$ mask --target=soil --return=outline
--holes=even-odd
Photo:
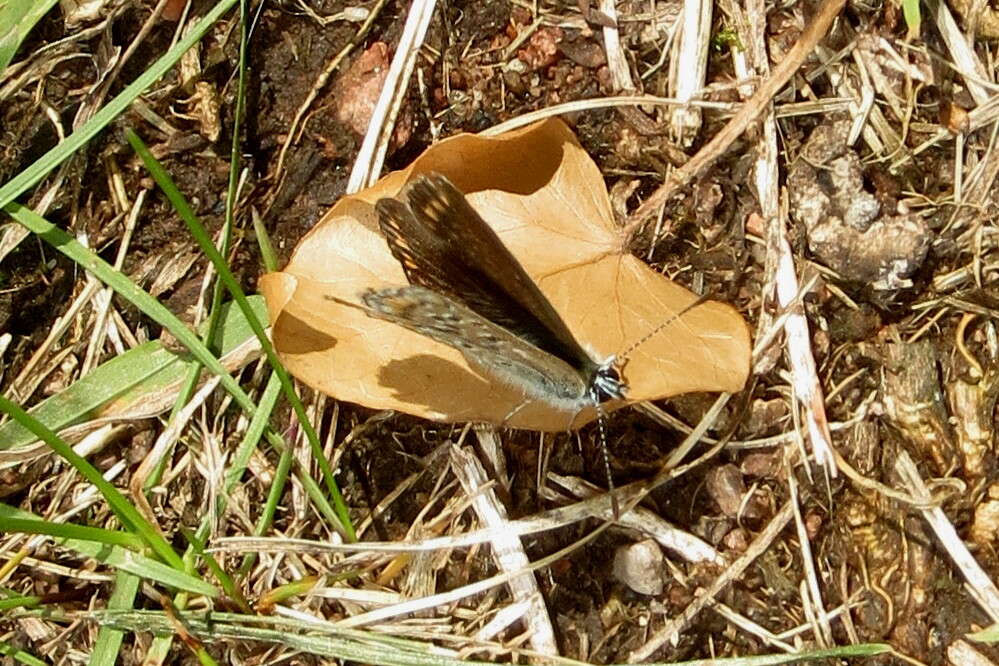
[[[940,141],[897,170],[857,142],[781,183],[791,188],[789,240],[800,274],[821,276],[797,307],[811,322],[812,348],[836,448],[860,475],[901,489],[893,464],[903,450],[913,457],[926,478],[947,478],[940,505],[992,581],[999,575],[995,538],[983,528],[984,513],[997,501],[995,326],[998,313],[995,186],[969,212],[953,207],[955,141]],[[850,603],[849,622],[830,621],[832,643],[881,642],[924,664],[944,663],[948,647],[991,620],[967,594],[962,576],[919,512],[872,489],[797,463],[794,450],[751,443],[793,431],[798,418],[779,345],[742,393],[731,401],[710,435],[732,437],[733,447],[652,494],[642,506],[736,559],[788,499],[791,476],[827,609]],[[406,17],[406,3],[391,2],[314,100],[278,172],[278,159],[296,115],[327,64],[352,40],[359,25],[341,20],[322,27],[291,2],[254,7],[247,112],[239,144],[246,179],[238,206],[241,225],[229,265],[250,293],[263,266],[248,211],[260,212],[280,261],[343,193],[362,139],[343,110],[344,98],[363,94],[374,66],[344,81],[358,59],[393,53]],[[144,138],[212,234],[222,227],[234,114],[238,32],[231,16],[202,42],[199,90],[173,70],[143,98],[162,125],[132,108],[72,160],[45,216],[114,262],[126,221],[113,204],[109,183],[118,176],[128,196],[149,192],[121,269],[147,289],[169,260],[190,250],[188,231],[122,139],[126,127]],[[403,168],[438,136],[469,133],[553,104],[614,94],[599,25],[583,23],[575,6],[545,6],[546,11],[574,17],[573,27],[540,26],[511,54],[521,65],[503,71],[504,51],[534,21],[525,2],[448,2],[434,19],[419,63],[426,88],[411,87],[385,170]],[[749,220],[760,208],[749,176],[759,132],[753,130],[666,207],[660,234],[650,225],[634,238],[632,250],[661,272],[735,306],[755,328],[762,312],[777,315],[760,231]],[[632,530],[613,528],[537,576],[563,656],[595,663],[624,662],[664,622],[679,615],[725,568],[671,559],[661,596],[634,593],[611,574],[616,551],[641,537]],[[402,539],[434,492],[445,463],[425,469],[424,458],[463,430],[340,403],[335,421],[329,404],[320,429],[345,448],[338,480],[349,505],[360,510],[376,505],[411,475],[419,475],[410,500],[394,503],[367,538]],[[630,211],[658,187],[666,170],[684,163],[728,121],[722,114],[706,111],[694,144],[686,148],[671,140],[668,107],[577,112],[563,116],[605,175],[610,190],[635,183],[625,202]],[[0,262],[0,330],[12,336],[2,376],[5,391],[82,288],[81,274],[62,256],[30,236]],[[8,180],[59,141],[43,111],[51,108],[68,127],[94,81],[92,67],[67,59],[44,77],[45,85],[0,104],[4,133],[0,180]],[[748,571],[716,599],[777,635],[809,622],[799,591],[807,572],[793,523]],[[580,433],[545,436],[544,462],[534,433],[502,432],[512,486],[505,498],[512,519],[552,507],[535,488],[538,466],[606,485],[595,425]],[[621,410],[607,423],[616,485],[653,476],[684,435],[637,411]],[[775,653],[775,647],[708,608],[653,655],[659,661]],[[896,152],[912,151],[936,130],[941,107],[960,103],[953,71],[941,69],[929,83],[919,83],[908,134],[889,112],[889,121],[903,139]],[[665,96],[668,66],[655,70],[662,44],[645,21],[622,21],[622,42],[645,92]],[[847,117],[834,113],[793,115],[779,119],[782,173],[807,151],[812,136]],[[126,47],[137,34],[153,3],[135,3],[116,15],[112,29],[75,42],[74,48],[103,63],[110,46]],[[140,45],[107,93],[110,99],[168,48],[177,24],[160,20]],[[842,19],[853,29],[901,45],[907,26],[887,9],[850,6]],[[207,263],[199,258],[158,295],[173,312],[190,322]],[[733,45],[719,42],[709,56],[709,101],[738,101]],[[481,549],[471,566],[462,550],[438,567],[437,592],[495,573]],[[539,559],[590,533],[597,523],[583,523],[523,539],[530,560]],[[17,643],[55,660],[91,647],[89,632],[75,632],[63,646],[45,646],[0,618]],[[805,6],[785,5],[769,10],[771,48],[794,42]],[[716,396],[694,394],[658,405],[685,423],[695,425]],[[21,569],[6,586],[35,593],[64,593],[71,584],[55,574],[34,578]],[[13,493],[5,501],[40,513],[58,507],[40,480]],[[21,53],[29,53],[72,33],[55,11],[37,27]],[[148,443],[149,429],[137,427],[94,462],[135,461],[128,448]],[[175,498],[160,505],[164,530],[197,522]],[[908,240],[883,251],[863,235],[879,221]],[[290,510],[278,516],[275,528],[307,538],[324,538]],[[161,330],[126,304],[118,304],[126,323],[154,340]],[[75,581],[78,598],[105,605],[110,585]],[[264,502],[268,489],[261,476],[250,478],[243,491],[249,507]],[[833,203],[820,214],[822,225],[838,212],[832,233],[807,216],[808,205],[825,195]],[[196,93],[218,102],[219,133],[197,110]],[[861,195],[880,212],[859,223],[844,210]],[[942,278],[973,266],[977,253],[982,275],[942,288]],[[19,401],[31,406],[59,388],[40,381]],[[82,357],[90,334],[76,331],[59,344]],[[308,4],[321,17],[350,9],[343,2],[320,0]],[[980,391],[971,408],[956,406],[958,384]],[[817,100],[840,95],[820,76],[809,91]],[[831,177],[843,154],[849,154],[850,186]],[[985,432],[976,440],[961,429],[969,409]],[[343,614],[335,602],[326,599],[309,609],[332,618]],[[618,2],[622,16],[668,4]],[[275,430],[288,433],[294,420],[286,409],[276,416]],[[966,134],[965,142],[986,146],[990,128]],[[36,206],[53,181],[51,176],[25,200]],[[819,646],[810,630],[783,641]],[[218,536],[249,533],[235,518]],[[902,663],[898,657],[880,655],[854,663]],[[187,489],[194,507],[206,489],[193,482]],[[726,493],[737,493],[736,513],[725,513]],[[841,48],[848,34],[839,27],[829,48]],[[922,38],[940,47],[934,27],[925,26]],[[960,333],[962,314],[984,312]],[[511,640],[524,628],[517,624],[495,640]],[[191,663],[178,647],[171,663]],[[290,489],[282,507],[299,506]],[[862,256],[862,277],[850,273]],[[999,652],[975,645],[996,660]]]

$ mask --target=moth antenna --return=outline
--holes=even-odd
[[[677,313],[635,342],[618,357],[626,361],[632,352],[675,321],[691,310],[709,300],[710,296],[708,293],[700,296],[693,302],[682,309]]]
[[[606,419],[605,414],[596,392],[591,391],[591,395],[597,414],[597,418],[600,438],[602,459],[605,470],[608,492],[611,498],[612,511],[614,520],[618,521],[620,517],[620,506],[616,495],[614,492],[614,485],[611,473],[610,460],[605,424]]]

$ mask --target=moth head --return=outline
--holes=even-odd
[[[616,356],[612,355],[595,367],[590,382],[590,391],[597,404],[614,399],[624,399],[628,388],[622,376],[623,365],[618,365]]]

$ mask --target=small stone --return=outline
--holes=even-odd
[[[517,58],[524,63],[532,70],[539,70],[550,66],[557,60],[559,45],[564,36],[563,30],[556,27],[542,27],[533,33],[526,46],[518,51]]]
[[[603,46],[592,40],[583,38],[571,40],[567,39],[559,43],[559,48],[565,56],[575,63],[589,69],[595,69],[606,64],[606,55]]]
[[[827,122],[814,130],[801,150],[800,158],[790,166],[787,181],[790,217],[805,229],[809,248],[816,257],[846,280],[869,284],[878,291],[911,287],[910,277],[920,269],[934,237],[925,220],[904,210],[883,210],[879,196],[868,191],[861,157],[846,143],[851,122],[845,118]],[[894,187],[885,173],[878,180],[879,193],[890,192]],[[883,196],[887,203],[892,196]]]
[[[742,553],[746,551],[751,541],[751,534],[744,528],[739,527],[729,532],[724,538],[722,543],[727,550],[738,553]]]
[[[708,492],[725,515],[731,517],[738,515],[746,492],[746,488],[740,470],[733,465],[727,464],[713,469],[708,473],[706,481]]]
[[[766,433],[780,432],[785,427],[790,416],[790,410],[786,400],[782,397],[772,399],[757,399],[752,402],[749,415],[747,416],[745,425],[746,431],[754,436],[759,436]]]
[[[613,574],[615,578],[639,594],[659,596],[664,589],[663,570],[664,557],[657,542],[651,539],[643,541],[619,548],[615,554],[613,565]]]
[[[336,101],[335,110],[337,121],[351,128],[356,135],[362,136],[366,133],[376,105],[387,77],[390,62],[388,46],[382,42],[375,42],[359,56],[338,81],[335,96]],[[396,122],[390,149],[394,149],[404,145],[410,140],[415,121],[412,113],[407,107],[403,107]]]
[[[778,450],[768,452],[755,452],[747,454],[740,465],[740,471],[746,475],[758,478],[770,478],[776,476],[781,466],[781,454]]]
[[[357,135],[364,136],[388,72],[389,63],[388,46],[382,42],[375,42],[355,60],[338,82],[338,88],[336,114],[338,120],[352,129]]]
[[[820,513],[813,511],[809,511],[806,515],[804,520],[805,530],[809,540],[812,541],[817,537],[824,523],[823,517]]]

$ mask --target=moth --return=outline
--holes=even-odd
[[[517,388],[525,400],[507,415],[506,421],[527,404],[540,403],[575,416],[588,407],[596,407],[601,433],[602,456],[609,488],[613,489],[601,405],[607,401],[625,399],[628,388],[616,355],[596,359],[578,342],[543,292],[493,230],[453,184],[439,172],[416,175],[395,198],[382,198],[375,204],[379,226],[393,256],[399,261],[410,285],[366,290],[360,295],[364,311],[372,317],[388,321],[458,350],[473,369],[486,378]],[[616,497],[611,495],[614,518],[620,514]],[[704,301],[703,297],[673,317],[670,321]],[[637,345],[670,322],[666,322],[642,339]]]
[[[627,389],[614,356],[596,360],[581,346],[542,291],[492,229],[451,182],[442,174],[430,173],[413,178],[396,198],[383,198],[376,203],[379,225],[391,252],[400,263],[410,284],[402,287],[366,290],[360,297],[370,316],[389,321],[459,350],[472,368],[482,375],[520,389],[527,403],[539,401],[557,410],[574,414],[612,399],[624,399]]]

